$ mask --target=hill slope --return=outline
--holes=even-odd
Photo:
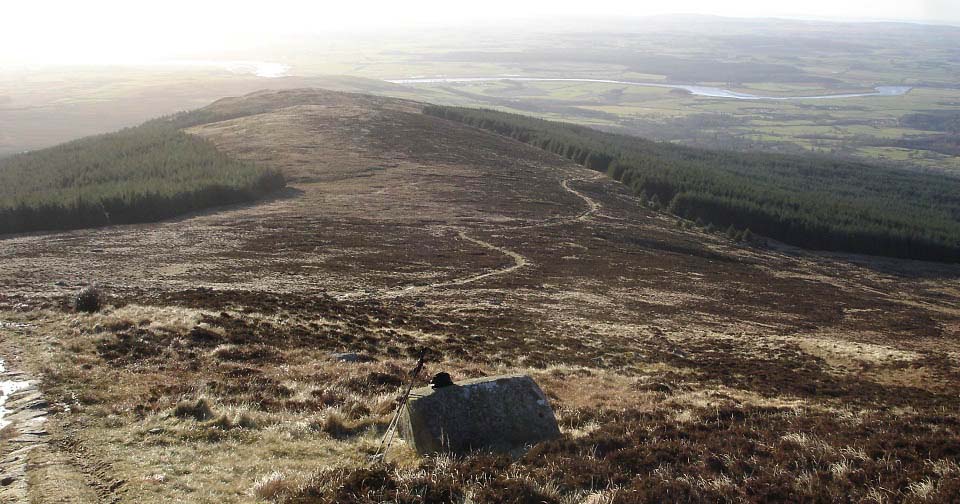
[[[716,234],[678,227],[676,219],[647,209],[625,186],[560,157],[507,138],[422,113],[421,103],[312,90],[256,94],[215,104],[209,111],[233,115],[188,129],[237,159],[284,172],[299,196],[170,222],[5,239],[0,251],[0,353],[17,369],[39,377],[51,409],[46,436],[29,456],[33,498],[91,493],[101,501],[334,502],[455,501],[470,493],[474,502],[690,501],[861,500],[883,494],[889,501],[954,501],[958,493],[960,309],[957,266],[884,259],[749,249]],[[563,437],[517,459],[479,454],[456,459],[415,457],[400,441],[380,467],[368,463],[419,348],[429,348],[425,377],[444,370],[455,379],[520,372],[535,377],[560,417]],[[103,313],[74,314],[64,300],[82,284],[96,280],[111,296]],[[369,362],[345,363],[330,357],[336,351],[360,352]],[[3,455],[20,446],[0,442]]]
[[[952,262],[960,262],[960,177],[887,167],[816,156],[795,156],[699,149],[599,131],[583,127],[490,110],[429,106],[426,113],[479,127],[543,148],[588,167],[606,173],[632,187],[644,199],[675,214],[723,228],[749,229],[788,243],[809,248]]]

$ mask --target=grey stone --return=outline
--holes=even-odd
[[[508,375],[474,379],[437,389],[425,387],[413,391],[402,413],[398,426],[401,436],[421,455],[446,452],[461,454],[474,450],[487,450],[501,452],[513,452],[528,445],[559,437],[560,433],[554,414],[546,397],[531,377],[523,375]]]
[[[349,363],[368,362],[374,360],[368,356],[350,352],[343,353],[335,353],[331,354],[331,358],[337,361]]]
[[[25,388],[10,395],[5,405],[8,410],[17,410],[30,408],[39,403],[47,403],[43,398],[41,393],[31,386]]]
[[[47,416],[47,411],[35,409],[22,409],[9,414],[5,415],[4,419],[12,423],[23,422]]]

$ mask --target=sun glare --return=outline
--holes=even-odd
[[[418,27],[496,22],[512,19],[537,20],[552,17],[583,18],[601,16],[623,17],[683,13],[752,17],[775,16],[805,16],[871,19],[936,20],[943,22],[960,19],[960,8],[945,0],[904,2],[893,0],[838,2],[814,0],[801,3],[743,0],[720,3],[704,0],[677,0],[666,5],[618,0],[602,0],[588,3],[535,1],[519,3],[500,0],[471,4],[430,0],[415,2],[370,1],[331,4],[293,0],[277,0],[267,9],[262,2],[217,0],[204,2],[173,0],[159,4],[110,0],[77,2],[48,0],[4,5],[0,43],[0,63],[124,63],[212,54],[270,44],[279,36],[303,34],[374,33],[388,29],[403,31]]]

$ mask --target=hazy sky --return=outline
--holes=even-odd
[[[0,9],[0,62],[41,63],[55,62],[138,61],[181,55],[191,50],[214,50],[230,47],[235,36],[242,33],[248,41],[254,33],[267,40],[276,35],[299,33],[320,33],[341,30],[379,30],[389,27],[437,26],[507,18],[534,18],[546,14],[565,17],[588,16],[640,16],[675,13],[711,14],[738,17],[756,16],[851,19],[890,19],[950,23],[960,22],[960,0],[804,0],[786,1],[764,0],[674,0],[647,3],[639,0],[487,0],[470,2],[454,0],[345,0],[330,2],[315,0],[165,0],[148,2],[139,0],[25,0],[4,2]]]

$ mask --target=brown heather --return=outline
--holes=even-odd
[[[785,247],[758,250],[716,234],[685,228],[646,207],[620,185],[535,148],[421,114],[419,103],[304,90],[226,100],[215,105],[235,118],[191,129],[226,152],[285,172],[299,196],[166,223],[5,239],[0,250],[0,351],[10,366],[38,377],[50,408],[46,441],[28,455],[32,502],[471,502],[624,503],[647,502],[806,502],[947,503],[960,501],[960,295],[957,266],[806,252]],[[447,370],[455,380],[506,373],[530,373],[546,393],[559,417],[563,438],[535,446],[518,458],[485,454],[419,458],[400,440],[380,465],[370,463],[420,347],[429,348],[424,377]],[[78,314],[69,306],[80,281],[98,281],[112,296],[97,313]],[[344,364],[330,355],[355,351],[371,360]]]

